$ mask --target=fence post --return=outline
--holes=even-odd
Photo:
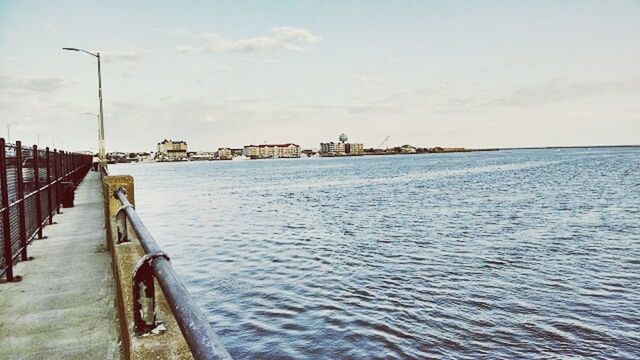
[[[64,181],[67,181],[68,179],[68,153],[65,151],[63,151],[63,171]]]
[[[56,210],[57,214],[60,214],[60,203],[61,205],[60,196],[60,186],[61,178],[60,174],[61,172],[59,168],[60,166],[60,154],[58,150],[54,150],[54,172],[56,191],[56,200],[55,198]]]
[[[22,146],[21,141],[16,141],[16,173],[18,205],[19,228],[20,236],[20,244],[22,249],[21,254],[21,260],[24,261],[28,260],[27,251],[27,244],[26,223],[25,212],[24,183],[22,167]]]
[[[5,139],[0,137],[0,175],[1,199],[3,211],[2,215],[3,227],[3,238],[4,254],[6,270],[5,274],[7,282],[14,281],[11,242],[10,220],[9,213],[9,203],[7,181],[7,168]]]
[[[47,215],[49,220],[49,224],[53,224],[53,218],[52,197],[52,193],[51,170],[51,155],[49,147],[46,147],[46,171],[47,193]]]
[[[71,153],[71,170],[73,173],[73,177],[72,177],[74,185],[78,184],[77,183],[77,178],[76,165],[75,163],[76,157],[74,153]]]
[[[41,199],[40,177],[39,172],[39,154],[38,150],[37,145],[33,145],[33,165],[35,177],[35,185],[36,191],[35,195],[36,207],[36,223],[38,227],[38,240],[43,238],[42,234]]]
[[[61,181],[64,181],[65,177],[64,164],[64,152],[65,151],[61,150],[59,152],[59,157],[60,175]]]

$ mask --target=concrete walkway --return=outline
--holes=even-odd
[[[99,174],[91,171],[76,190],[75,208],[62,209],[63,214],[53,216],[56,224],[47,226],[44,230],[45,239],[34,241],[28,248],[29,256],[33,256],[34,260],[17,264],[14,272],[23,277],[21,282],[0,284],[0,359],[118,359],[120,354],[110,258],[105,243],[103,199]]]

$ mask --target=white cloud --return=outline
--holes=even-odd
[[[0,93],[5,93],[14,95],[32,93],[48,93],[55,92],[62,88],[68,82],[64,79],[59,77],[34,77],[22,78],[7,74],[0,73]]]
[[[175,49],[176,52],[184,54],[187,53],[191,53],[200,52],[200,50],[190,46],[176,46]]]
[[[153,51],[149,49],[144,48],[130,47],[117,50],[110,50],[102,51],[101,54],[102,60],[106,63],[126,63],[135,64],[141,62],[144,58],[153,53]]]
[[[263,36],[235,39],[229,39],[217,33],[207,33],[198,35],[194,35],[182,30],[169,30],[164,32],[172,36],[181,35],[190,38],[203,41],[205,43],[197,47],[182,45],[175,47],[176,51],[180,53],[190,53],[203,51],[221,53],[240,53],[249,54],[282,50],[289,51],[303,51],[310,48],[310,46],[320,41],[322,37],[312,34],[309,30],[291,27],[275,27],[270,30],[269,36]]]
[[[180,28],[168,29],[164,30],[155,28],[154,27],[153,31],[157,32],[174,37],[183,36],[193,36],[185,29]]]

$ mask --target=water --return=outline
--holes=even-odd
[[[115,165],[110,172],[135,176],[137,209],[205,312],[230,353],[237,359],[464,358],[639,358],[640,348],[640,148],[507,151],[481,153],[342,158]]]

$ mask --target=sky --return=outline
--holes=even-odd
[[[342,132],[366,147],[378,147],[388,135],[388,145],[459,146],[467,148],[572,145],[640,144],[640,1],[632,1],[286,1],[58,1],[0,1],[0,134],[6,138],[9,123],[12,140],[71,150],[97,150],[97,76],[96,59],[87,54],[65,51],[61,47],[75,47],[102,53],[105,134],[107,151],[153,151],[162,139],[186,140],[190,150],[214,150],[220,147],[238,147],[252,143],[298,143],[304,148],[318,148],[320,142],[335,141]]]

